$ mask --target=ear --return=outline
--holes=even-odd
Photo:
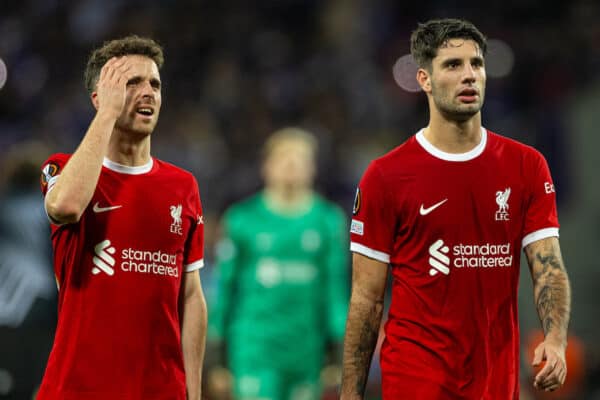
[[[92,103],[96,110],[100,109],[99,108],[99,106],[98,93],[94,91],[94,93],[93,91],[90,97],[92,102]]]
[[[419,68],[416,75],[417,82],[418,82],[422,90],[426,93],[430,93],[431,91],[431,78],[430,73],[426,70],[422,68]]]

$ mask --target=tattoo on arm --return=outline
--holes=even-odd
[[[531,244],[525,248],[531,270],[534,288],[534,299],[545,336],[552,332],[565,341],[568,327],[570,311],[570,286],[566,270],[563,263],[557,238],[547,238]]]

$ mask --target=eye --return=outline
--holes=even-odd
[[[471,64],[474,68],[482,68],[484,65],[484,61],[482,59],[476,58],[478,59],[474,59]]]
[[[127,82],[127,86],[130,87],[136,86],[136,85],[140,83],[141,79],[136,77],[131,79]]]

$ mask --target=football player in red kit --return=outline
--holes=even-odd
[[[565,351],[570,310],[570,286],[559,248],[555,190],[545,158],[535,149],[482,128],[481,115],[486,82],[485,61],[486,39],[475,26],[464,20],[446,19],[421,23],[411,36],[411,52],[418,65],[417,79],[428,100],[430,115],[429,124],[391,152],[371,162],[358,186],[351,228],[351,249],[353,253],[353,286],[345,339],[342,399],[361,399],[382,315],[386,279],[389,271],[393,277],[392,297],[381,354],[383,399],[478,399],[519,399],[519,334],[517,308],[517,294],[521,248],[525,250],[533,281],[534,297],[546,338],[536,348],[533,364],[547,361],[535,378],[534,387],[549,391],[560,388],[566,377]]]
[[[161,106],[161,83],[159,70],[163,63],[162,47],[150,39],[131,36],[108,42],[91,54],[85,74],[86,82],[96,114],[78,148],[72,155],[54,154],[43,164],[42,183],[46,210],[50,220],[56,278],[59,290],[59,312],[55,340],[38,396],[38,400],[97,400],[200,399],[201,373],[206,327],[206,307],[198,270],[203,266],[203,228],[202,209],[196,180],[190,173],[151,156],[150,139],[157,122]]]

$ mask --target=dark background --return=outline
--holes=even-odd
[[[425,95],[409,90],[414,87],[413,70],[393,66],[409,49],[409,37],[416,24],[435,17],[458,17],[472,20],[491,40],[487,61],[488,83],[482,122],[486,128],[535,146],[548,158],[557,189],[563,253],[573,286],[569,384],[581,387],[579,392],[569,394],[569,388],[552,398],[600,399],[600,297],[600,272],[597,249],[600,242],[599,136],[600,108],[600,4],[596,1],[448,1],[337,0],[187,1],[161,0],[4,0],[0,1],[0,271],[0,399],[29,399],[40,379],[51,343],[56,314],[56,289],[49,260],[48,229],[37,184],[40,164],[50,152],[73,152],[95,113],[83,85],[83,72],[89,52],[104,41],[132,33],[153,37],[165,47],[166,62],[162,71],[163,105],[160,120],[152,139],[153,155],[193,171],[199,182],[205,211],[207,266],[202,271],[204,288],[210,300],[212,257],[217,221],[225,207],[260,187],[259,149],[270,132],[287,125],[300,125],[316,134],[320,143],[318,190],[350,212],[356,184],[369,161],[396,146],[428,123]],[[521,323],[523,339],[523,399],[530,398],[530,336],[538,327],[528,270],[524,266],[521,287]]]

